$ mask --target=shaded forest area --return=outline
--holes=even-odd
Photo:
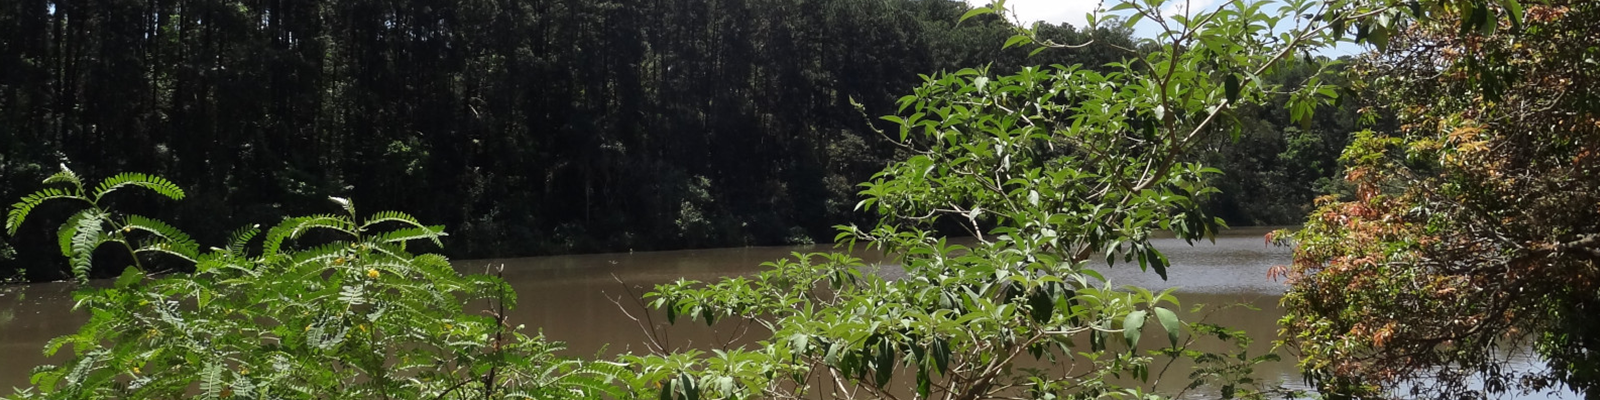
[[[163,175],[190,191],[188,200],[156,207],[155,198],[118,198],[125,210],[169,210],[153,215],[191,232],[227,232],[240,226],[327,211],[326,196],[352,197],[366,209],[398,209],[449,227],[452,257],[480,257],[802,243],[833,237],[832,225],[853,221],[857,187],[897,155],[869,126],[929,72],[987,65],[1004,72],[1026,65],[1097,65],[1139,55],[1130,30],[1043,26],[1040,33],[1059,42],[1095,44],[1028,56],[1027,49],[1000,49],[1013,30],[1005,21],[988,15],[957,24],[967,5],[945,0],[339,0],[319,2],[272,0],[12,0],[0,5],[0,198],[18,199],[63,162],[89,178],[128,170]],[[1295,223],[1337,170],[1335,159],[1350,129],[1347,111],[1321,113],[1312,125],[1287,128],[1288,111],[1268,108],[1240,112],[1240,140],[1219,139],[1202,157],[1228,173],[1211,208],[1234,225]],[[57,265],[51,221],[40,220],[0,242],[0,278],[31,265]],[[29,269],[29,280],[58,279],[54,268]]]

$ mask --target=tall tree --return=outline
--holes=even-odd
[[[1371,89],[1371,117],[1395,118],[1394,128],[1362,132],[1343,153],[1351,196],[1325,198],[1293,239],[1298,242],[1293,265],[1286,272],[1293,287],[1282,301],[1288,311],[1282,325],[1304,355],[1301,364],[1327,394],[1377,397],[1410,384],[1416,397],[1467,397],[1565,386],[1592,395],[1600,380],[1594,312],[1600,305],[1600,208],[1600,160],[1592,156],[1600,141],[1600,95],[1595,43],[1600,43],[1600,5],[1583,1],[1515,2],[1439,3],[1433,13],[1407,19],[1388,41],[1389,50],[1361,65],[1358,83]],[[1550,368],[1522,372],[1512,367],[1514,355],[1532,350]]]

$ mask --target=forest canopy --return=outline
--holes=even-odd
[[[1196,337],[1248,341],[1223,327],[1177,319],[1175,295],[1108,283],[1090,262],[1102,255],[1165,276],[1170,262],[1150,241],[1158,230],[1191,241],[1211,237],[1225,220],[1276,224],[1311,212],[1304,229],[1278,236],[1296,245],[1294,264],[1268,272],[1289,279],[1282,325],[1310,384],[1331,398],[1411,394],[1460,397],[1565,387],[1588,393],[1600,382],[1591,315],[1597,306],[1596,137],[1597,5],[1585,1],[1296,0],[1272,13],[1242,0],[1167,24],[1155,39],[1134,38],[1127,19],[1087,28],[1049,25],[1019,27],[958,2],[930,1],[404,3],[203,3],[177,0],[82,5],[36,0],[0,9],[0,61],[9,73],[0,77],[0,195],[45,183],[9,209],[0,259],[52,244],[28,242],[54,225],[66,268],[20,274],[24,259],[3,267],[23,279],[78,278],[77,302],[94,314],[79,332],[50,342],[47,355],[72,346],[68,365],[38,367],[22,398],[233,396],[462,397],[470,385],[487,397],[545,394],[611,398],[808,397],[812,372],[828,372],[833,395],[892,397],[895,373],[919,397],[969,398],[1146,396],[1143,385],[1114,383],[1125,374],[1146,383],[1158,356],[1196,360],[1190,389],[1219,382],[1222,397],[1288,394],[1244,377],[1259,358],[1194,350]],[[521,333],[503,318],[515,295],[494,275],[460,275],[442,255],[409,253],[406,241],[444,246],[445,229],[424,219],[459,225],[457,253],[470,256],[807,242],[834,223],[841,243],[869,242],[891,254],[904,276],[886,279],[847,254],[796,254],[755,276],[662,284],[642,297],[669,322],[740,320],[765,326],[772,336],[748,347],[710,353],[654,348],[595,363],[552,357],[559,344]],[[1350,34],[1378,51],[1350,65],[1309,54]],[[1091,368],[1080,376],[1012,368],[1023,353]],[[137,213],[155,204],[106,195],[133,186],[182,203],[152,218]],[[1139,354],[1140,330],[1153,319],[1171,346]],[[1514,371],[1507,352],[1531,351],[1549,365],[1542,371]],[[361,215],[346,193],[425,216],[389,211]],[[329,199],[345,213],[282,218]],[[1165,1],[1113,6],[1158,20]],[[22,223],[52,217],[57,203],[81,207],[62,223]],[[239,224],[224,248],[215,237],[192,237],[166,220],[216,236]],[[109,275],[121,261],[132,261],[110,287],[82,284]],[[260,228],[238,220],[280,220],[251,251]],[[147,262],[160,257],[188,262],[194,274]],[[487,300],[487,316],[466,316],[466,300]],[[877,214],[875,223],[856,225],[853,209]],[[1030,43],[1059,49],[1026,59]],[[945,240],[961,232],[973,236],[971,247]],[[128,251],[108,260],[102,245]]]
[[[650,0],[497,2],[488,0],[283,2],[267,1],[118,0],[96,3],[19,0],[0,6],[0,146],[0,198],[18,198],[65,162],[88,177],[130,171],[164,176],[193,191],[190,200],[166,210],[150,204],[125,204],[197,232],[225,232],[238,225],[315,211],[327,196],[358,197],[376,209],[402,209],[453,228],[451,256],[470,257],[804,243],[831,237],[830,225],[865,221],[852,211],[859,183],[900,155],[873,127],[923,75],[981,65],[1007,74],[1027,65],[1078,65],[1097,70],[1138,50],[1131,30],[1110,22],[1094,28],[1049,24],[1034,28],[1041,38],[1090,46],[1029,54],[1029,48],[1001,49],[1015,27],[995,14],[958,21],[971,8],[961,2],[909,0],[702,1]],[[1234,175],[1208,207],[1235,225],[1295,223],[1318,193],[1310,183],[1331,176],[1347,129],[1326,121],[1292,130],[1288,110],[1269,106],[1246,110],[1245,140],[1212,142],[1226,157],[1209,161]],[[10,276],[23,265],[59,262],[24,251],[9,263],[10,248],[38,248],[48,223],[0,242],[0,275]],[[35,267],[30,280],[64,278]]]
[[[273,228],[245,224],[224,244],[195,237],[108,195],[127,187],[179,202],[199,198],[163,177],[134,172],[87,179],[65,165],[7,211],[8,234],[36,225],[59,203],[79,210],[56,228],[59,247],[79,285],[74,302],[92,314],[78,332],[49,342],[47,356],[71,348],[67,363],[37,367],[18,398],[174,398],[196,393],[203,398],[818,398],[941,398],[956,399],[1157,398],[1156,386],[1179,358],[1194,362],[1176,396],[1205,385],[1225,398],[1259,398],[1278,390],[1249,377],[1252,366],[1277,356],[1248,356],[1248,336],[1179,315],[1173,292],[1117,285],[1095,271],[1102,256],[1166,278],[1170,260],[1152,242],[1162,230],[1189,242],[1213,236],[1224,223],[1203,209],[1218,171],[1186,156],[1227,131],[1224,120],[1238,120],[1237,109],[1263,109],[1286,95],[1292,120],[1306,120],[1335,93],[1313,72],[1302,84],[1281,85],[1265,77],[1293,75],[1302,62],[1320,73],[1327,60],[1297,56],[1338,39],[1326,30],[1332,19],[1298,15],[1319,0],[1298,0],[1287,7],[1265,8],[1265,2],[1239,3],[1193,19],[1175,19],[1159,37],[1131,46],[1093,37],[1061,43],[1104,43],[1119,52],[1116,62],[995,70],[990,66],[927,74],[872,131],[895,145],[892,162],[861,184],[859,209],[876,216],[872,224],[835,226],[840,244],[866,243],[892,258],[886,271],[842,253],[798,255],[762,265],[762,273],[659,284],[637,304],[663,314],[666,325],[634,319],[647,331],[692,321],[760,326],[752,343],[705,350],[653,346],[592,362],[549,357],[556,346],[504,320],[515,294],[495,275],[461,275],[441,255],[412,253],[408,241],[443,246],[444,228],[400,211],[361,213],[352,198],[328,197],[340,211],[282,219]],[[122,265],[116,254],[133,259],[111,286],[86,284],[96,265]],[[1153,350],[1138,347],[1145,327],[1165,331]],[[1117,4],[1138,13],[1160,13],[1163,1]],[[1037,30],[1015,31],[1034,43],[1055,43]],[[193,273],[171,271],[157,259],[192,265]],[[973,235],[971,245],[950,243],[951,231]],[[989,9],[962,12],[963,22]],[[708,196],[716,186],[697,176]],[[1051,366],[1034,369],[1024,356]],[[736,106],[718,102],[694,110]],[[1265,26],[1285,22],[1282,33]]]

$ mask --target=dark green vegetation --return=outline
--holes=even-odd
[[[54,204],[86,205],[57,229],[58,249],[70,259],[66,272],[84,281],[97,266],[125,268],[112,288],[81,288],[78,303],[92,318],[79,332],[51,343],[50,352],[69,345],[73,355],[66,365],[41,367],[25,397],[68,398],[142,397],[267,398],[445,398],[582,397],[688,399],[709,398],[931,398],[954,399],[1147,397],[1170,372],[1192,381],[1176,394],[1206,386],[1225,397],[1262,397],[1272,390],[1248,376],[1252,365],[1274,357],[1205,352],[1190,346],[1200,339],[1238,340],[1229,329],[1178,320],[1174,295],[1109,283],[1090,266],[1095,254],[1166,277],[1168,259],[1150,243],[1156,231],[1167,230],[1186,240],[1204,240],[1223,225],[1202,207],[1218,171],[1187,159],[1192,150],[1230,132],[1223,122],[1286,94],[1293,119],[1306,119],[1335,92],[1312,74],[1291,87],[1268,80],[1306,64],[1319,71],[1328,65],[1299,55],[1334,41],[1327,28],[1345,12],[1311,0],[1274,10],[1261,3],[1238,3],[1194,19],[1173,19],[1160,36],[1132,46],[1115,46],[1120,60],[1101,64],[1019,68],[1018,72],[967,69],[925,76],[911,94],[898,99],[880,134],[896,151],[896,159],[862,185],[860,208],[877,215],[868,227],[840,226],[837,241],[881,247],[904,269],[904,279],[886,279],[845,255],[803,255],[769,264],[759,276],[661,285],[646,297],[672,321],[724,321],[761,326],[756,343],[708,352],[657,347],[610,362],[584,363],[550,357],[551,344],[509,328],[498,317],[511,297],[503,281],[485,276],[460,276],[439,256],[410,254],[406,242],[429,240],[440,246],[442,230],[395,211],[362,216],[348,199],[333,197],[344,213],[287,218],[255,242],[256,228],[245,228],[211,250],[160,220],[115,212],[108,193],[136,185],[173,199],[189,197],[173,182],[141,174],[119,174],[91,188],[65,167],[9,210],[6,226],[13,233]],[[963,230],[978,240],[971,246],[950,245],[940,226]],[[1137,350],[1147,324],[1166,333],[1154,350]],[[1017,30],[1015,40],[1052,44],[1051,30]],[[1158,14],[1165,3],[1119,3],[1117,11]],[[490,316],[475,315],[462,302],[489,299]],[[191,261],[194,272],[151,277],[169,266]],[[1191,359],[1196,371],[1167,371],[1173,359]],[[1320,5],[1334,19],[1298,16]],[[1048,364],[1028,369],[1024,356]],[[1113,21],[1123,31],[1133,22]]]
[[[1286,297],[1285,343],[1298,349],[1308,380],[1330,397],[1382,397],[1412,386],[1418,396],[1465,397],[1566,385],[1587,395],[1600,383],[1593,324],[1600,274],[1597,69],[1600,5],[1554,0],[1526,7],[1515,0],[1294,0],[1277,9],[1239,0],[1186,17],[1162,16],[1167,1],[1115,3],[1112,10],[1161,22],[1156,38],[1129,41],[1130,21],[1116,20],[1086,36],[1058,27],[1017,28],[944,2],[828,3],[817,9],[718,4],[649,10],[704,25],[651,25],[669,19],[613,3],[442,8],[337,4],[308,9],[134,5],[146,31],[111,29],[124,20],[48,3],[9,20],[55,41],[1,41],[45,56],[16,62],[41,77],[7,82],[7,113],[17,144],[95,160],[99,169],[153,167],[217,189],[203,198],[153,175],[116,173],[92,188],[64,167],[8,211],[7,230],[58,228],[52,244],[69,262],[37,273],[79,278],[122,271],[111,287],[81,286],[77,301],[91,322],[47,348],[73,352],[65,365],[40,367],[22,398],[552,398],[1156,398],[1205,387],[1227,398],[1277,394],[1249,371],[1274,356],[1200,352],[1197,338],[1239,339],[1225,328],[1177,319],[1175,295],[1108,283],[1090,266],[1095,254],[1166,277],[1169,262],[1149,241],[1157,230],[1200,241],[1222,226],[1221,214],[1268,220],[1294,215],[1311,193],[1329,192],[1300,233]],[[343,213],[278,219],[324,194],[343,190],[417,208],[466,226],[469,247],[502,249],[527,239],[556,250],[808,239],[828,217],[844,218],[849,203],[878,217],[864,225],[839,225],[836,241],[886,249],[905,275],[889,280],[844,254],[810,254],[767,264],[760,275],[660,285],[645,298],[670,321],[759,325],[756,342],[707,352],[663,347],[593,363],[550,356],[559,345],[521,334],[500,317],[514,298],[502,280],[482,275],[461,276],[439,255],[413,255],[407,242],[442,244],[443,229],[398,212],[361,215],[348,199],[331,197]],[[163,221],[118,211],[152,206],[109,193],[138,186],[172,199],[193,197],[174,219],[204,229],[247,215],[284,221],[262,234],[252,226],[221,239],[193,238]],[[1046,67],[1013,67],[1010,53],[969,52],[963,40],[988,35],[1090,61]],[[1351,36],[1381,51],[1338,78],[1339,65],[1308,54]],[[1502,355],[1527,344],[1550,364],[1548,371],[1511,372]],[[1171,360],[1187,359],[1197,366],[1178,393],[1154,393]],[[907,96],[890,101],[904,65],[933,68]],[[888,160],[852,200],[846,180],[857,167]],[[853,120],[852,98],[890,114],[875,126]],[[81,206],[58,224],[23,224],[70,202]],[[1204,161],[1218,159],[1247,178],[1224,182]],[[1148,327],[1160,326],[1166,340],[1143,352],[1137,346]],[[1347,147],[1339,132],[1354,126],[1353,97],[1364,128]],[[40,175],[42,160],[5,163],[7,170]],[[1327,181],[1338,147],[1346,180]],[[973,23],[941,37],[955,13]],[[776,63],[749,62],[770,54],[803,54]],[[971,246],[950,245],[951,232],[975,237]],[[950,69],[975,57],[996,67]],[[1251,192],[1283,195],[1283,202],[1249,200]],[[440,194],[466,196],[456,203],[430,203]],[[879,135],[885,148],[861,145]],[[1245,194],[1217,196],[1224,185]]]
[[[78,333],[57,338],[46,345],[46,354],[71,353],[66,364],[39,366],[30,378],[34,386],[15,394],[16,398],[83,399],[144,399],[196,397],[208,399],[541,398],[597,398],[602,391],[618,397],[625,386],[612,386],[612,380],[633,376],[616,364],[576,362],[551,356],[561,345],[528,336],[502,317],[516,299],[506,282],[488,275],[460,275],[443,256],[407,252],[412,242],[441,243],[442,227],[423,225],[407,214],[388,211],[361,216],[350,199],[332,198],[340,213],[291,218],[265,231],[253,226],[232,232],[225,246],[203,250],[189,235],[158,220],[119,212],[104,206],[109,196],[126,196],[117,189],[141,187],[173,200],[183,199],[187,193],[163,178],[123,173],[90,187],[74,172],[64,169],[46,180],[51,187],[34,193],[8,210],[7,231],[16,231],[40,204],[73,203],[82,208],[59,228],[60,252],[70,257],[72,274],[82,280],[92,264],[127,265],[111,287],[83,285],[75,294],[78,308],[91,316]],[[192,265],[193,273],[159,275],[147,262],[158,258],[177,259]],[[464,303],[486,299],[489,313],[469,312]],[[121,257],[95,260],[110,252]]]
[[[375,209],[400,209],[454,228],[452,256],[476,257],[806,242],[831,237],[831,224],[867,221],[852,213],[857,183],[904,154],[873,131],[868,117],[894,112],[894,100],[920,82],[919,74],[991,65],[994,72],[1013,73],[1023,65],[1080,64],[1092,70],[1133,55],[1114,46],[1145,52],[1115,23],[1092,32],[1065,26],[1038,26],[1036,34],[1064,43],[1095,42],[1081,49],[1055,49],[1027,59],[1028,48],[1000,49],[1014,28],[991,14],[956,23],[966,5],[940,0],[659,1],[332,1],[328,2],[119,0],[92,3],[14,0],[0,7],[0,198],[20,198],[64,161],[89,177],[132,171],[160,175],[195,190],[187,201],[163,209],[138,198],[119,205],[200,233],[203,242],[220,242],[232,227],[320,211],[327,196],[359,198]],[[1211,208],[1234,224],[1292,223],[1314,194],[1308,183],[1333,173],[1333,155],[1347,130],[1320,122],[1290,135],[1287,112],[1269,103],[1241,114],[1249,127],[1239,145],[1223,137],[1208,144],[1236,156],[1207,160],[1233,174]],[[48,247],[48,222],[13,238],[16,248]],[[20,262],[0,262],[0,275],[60,261],[24,251]],[[63,279],[53,268],[34,268],[28,279]],[[115,268],[92,271],[99,277],[115,276]],[[1271,79],[1291,84],[1292,72]],[[0,242],[0,261],[12,253]]]

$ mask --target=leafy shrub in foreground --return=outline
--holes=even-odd
[[[235,232],[225,247],[203,249],[180,230],[148,217],[118,214],[102,206],[101,198],[123,187],[143,187],[173,199],[181,199],[184,191],[162,178],[137,174],[118,174],[87,191],[82,179],[64,167],[45,182],[66,187],[42,189],[11,207],[6,226],[13,233],[35,206],[57,198],[87,203],[59,229],[62,253],[70,257],[73,274],[84,282],[96,250],[107,243],[128,250],[134,261],[109,288],[85,284],[75,295],[76,309],[89,311],[91,319],[76,333],[51,340],[44,351],[50,355],[69,350],[73,356],[66,364],[39,366],[32,375],[33,388],[17,393],[17,398],[297,398],[314,399],[423,398],[593,398],[607,392],[614,398],[627,395],[609,383],[623,368],[605,363],[584,364],[552,355],[561,346],[507,325],[503,312],[516,301],[512,289],[496,276],[459,274],[440,254],[410,254],[406,244],[420,240],[440,245],[443,227],[423,225],[405,213],[388,211],[362,216],[348,199],[333,198],[343,213],[290,218],[264,232],[253,226]],[[194,273],[152,277],[140,259],[156,252],[194,262]],[[485,299],[492,309],[488,313],[467,312],[463,304]],[[333,240],[300,241],[313,231]],[[260,236],[259,252],[247,251]]]

